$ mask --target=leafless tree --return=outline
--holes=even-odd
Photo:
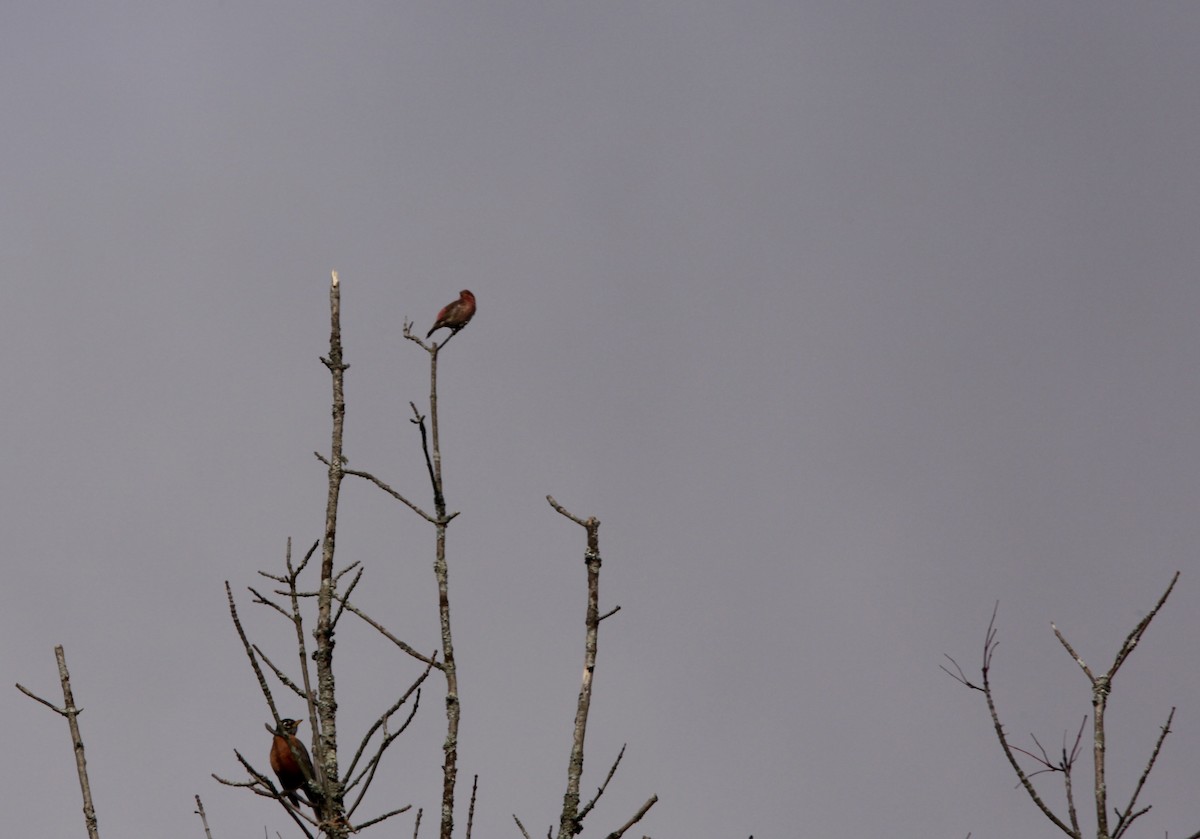
[[[246,629],[232,585],[225,581],[227,607],[271,719],[263,728],[272,738],[272,762],[286,760],[303,767],[303,781],[277,784],[257,761],[235,750],[234,756],[247,775],[241,780],[212,775],[219,783],[277,801],[306,838],[345,839],[411,808],[404,805],[360,820],[355,817],[389,748],[408,727],[419,708],[422,686],[433,670],[443,675],[446,730],[443,748],[440,839],[453,839],[461,709],[451,619],[447,546],[448,529],[459,513],[448,511],[439,425],[438,368],[440,353],[461,329],[461,325],[439,344],[421,339],[406,321],[403,335],[426,352],[431,363],[428,412],[409,402],[425,460],[432,498],[432,514],[369,472],[349,468],[343,454],[345,434],[345,362],[340,322],[341,288],[335,271],[330,286],[330,332],[328,357],[320,359],[331,375],[331,439],[328,454],[313,453],[326,469],[327,493],[322,535],[296,560],[288,538],[281,570],[257,572],[269,585],[247,586],[251,603],[292,624],[295,635],[293,664],[254,643]],[[367,572],[357,561],[338,567],[335,555],[341,484],[347,475],[370,482],[432,526],[441,647],[427,654],[397,637],[386,625],[353,602],[353,593]],[[338,624],[349,613],[392,642],[401,654],[421,665],[406,691],[390,699],[361,735],[348,762],[341,759],[350,749],[339,750],[348,740],[339,725],[333,662]],[[600,623],[620,611],[618,606],[601,615],[599,607],[599,519],[575,517],[548,495],[550,506],[586,530],[587,603],[585,616],[584,675],[577,704],[558,839],[569,839],[583,830],[584,821],[607,788],[625,754],[624,746],[591,800],[580,806],[585,740]],[[57,652],[66,703],[62,710],[18,685],[21,690],[68,718],[75,743],[89,834],[97,837],[80,734],[61,646]],[[281,690],[302,702],[311,734],[311,754],[292,736],[297,724],[281,715],[274,695]],[[607,834],[610,839],[619,839],[645,816],[658,800],[655,794],[622,825]],[[465,837],[471,839],[479,777],[472,784]],[[195,804],[207,838],[212,839],[203,804],[197,795]],[[423,810],[416,811],[413,838],[419,837]]]
[[[445,664],[403,642],[351,602],[351,595],[365,572],[357,561],[337,570],[334,565],[341,482],[349,472],[344,456],[345,370],[340,323],[340,285],[335,271],[330,286],[330,352],[323,360],[332,378],[332,430],[329,456],[314,453],[327,469],[327,494],[323,538],[314,543],[299,563],[294,563],[289,539],[285,559],[285,573],[258,572],[280,587],[268,593],[249,587],[254,603],[268,607],[294,625],[299,680],[294,678],[246,636],[231,587],[226,583],[227,599],[232,619],[274,722],[265,726],[268,732],[279,732],[281,720],[264,667],[272,673],[276,682],[305,703],[313,737],[312,778],[305,778],[304,791],[313,811],[311,815],[295,806],[254,763],[235,750],[236,757],[248,773],[248,780],[234,781],[213,775],[223,784],[247,788],[259,795],[276,799],[306,836],[313,837],[313,829],[333,839],[342,839],[409,809],[406,805],[357,822],[352,820],[370,787],[385,752],[408,727],[419,707],[420,687],[432,669],[443,669]],[[332,668],[337,624],[347,612],[356,615],[425,666],[406,691],[388,705],[365,731],[344,773],[339,767],[336,686]],[[310,659],[315,663],[315,684],[310,671],[303,602],[316,601],[315,648]],[[300,579],[320,547],[319,577],[314,591],[301,588]],[[407,706],[408,710],[397,726],[391,722]]]
[[[996,624],[998,605],[994,610],[985,635],[979,681],[970,680],[954,658],[946,656],[952,668],[942,665],[942,669],[963,686],[983,694],[997,739],[1021,786],[1047,819],[1072,839],[1081,839],[1084,835],[1077,808],[1074,771],[1081,752],[1087,717],[1083,719],[1073,739],[1064,738],[1061,749],[1053,755],[1033,736],[1033,751],[1013,745],[1005,733],[996,704],[991,678],[992,661],[998,643]],[[1090,681],[1092,696],[1092,740],[1093,762],[1092,794],[1094,801],[1097,839],[1121,839],[1137,819],[1149,811],[1152,805],[1139,806],[1139,799],[1169,733],[1176,709],[1172,707],[1139,777],[1123,808],[1112,808],[1113,821],[1110,828],[1109,793],[1106,777],[1106,710],[1116,673],[1139,644],[1152,621],[1166,602],[1180,576],[1177,571],[1153,608],[1129,633],[1109,668],[1102,673],[1096,673],[1084,661],[1057,626],[1051,624],[1054,635]],[[1067,808],[1065,814],[1057,813],[1047,804],[1033,783],[1033,778],[1044,773],[1061,775],[1063,781]],[[1027,771],[1018,755],[1034,767],[1033,771]],[[1198,831],[1186,839],[1200,839]]]

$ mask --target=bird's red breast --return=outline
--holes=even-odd
[[[302,788],[307,780],[316,778],[306,746],[295,736],[300,723],[296,720],[286,719],[280,721],[280,727],[274,735],[269,758],[270,766],[277,776],[281,787],[295,807],[299,805],[299,798],[294,794],[295,790]]]

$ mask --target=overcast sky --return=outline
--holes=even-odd
[[[245,594],[260,569],[279,571],[288,537],[302,550],[321,536],[329,426],[328,287],[331,268],[342,276],[349,461],[431,507],[410,401],[427,399],[427,358],[400,335],[406,318],[423,330],[462,287],[477,293],[479,314],[444,353],[440,372],[451,569],[463,709],[459,825],[473,773],[481,776],[475,836],[543,835],[560,808],[583,649],[584,532],[549,510],[544,495],[601,520],[602,606],[623,609],[602,627],[584,789],[592,792],[624,742],[626,758],[584,833],[603,837],[655,792],[660,801],[632,834],[655,837],[1057,836],[1014,783],[981,700],[937,670],[945,652],[975,670],[987,621],[998,599],[997,703],[1015,742],[1055,749],[1091,710],[1089,684],[1050,632],[1054,620],[1093,668],[1107,667],[1124,637],[1182,569],[1176,592],[1114,684],[1109,716],[1113,805],[1123,805],[1171,706],[1180,710],[1144,797],[1141,837],[1200,830],[1200,566],[1200,328],[1200,5],[1190,2],[972,2],[242,3],[7,3],[0,12],[4,177],[0,207],[3,430],[0,711],[8,726],[0,789],[6,835],[83,836],[71,745],[64,721],[10,687],[16,681],[60,701],[52,646],[66,645],[103,836],[202,836],[192,796],[202,795],[216,839],[297,833],[277,804],[215,784],[209,773],[242,778],[233,750],[266,767],[268,713],[226,613],[224,581],[237,590],[248,632],[295,669],[289,628]],[[346,483],[337,561],[367,566],[358,603],[418,648],[437,646],[432,529],[363,481]],[[341,732],[354,738],[419,672],[385,642],[346,619],[336,648]],[[435,688],[357,817],[409,803],[427,809],[422,837],[435,833],[443,716]],[[411,836],[410,814],[365,836]],[[1058,779],[1039,775],[1048,803],[1063,806]],[[1088,825],[1087,756],[1076,780]],[[278,690],[282,714],[305,715]]]

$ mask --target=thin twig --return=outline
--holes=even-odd
[[[605,791],[609,783],[612,779],[624,755],[627,744],[623,744],[621,749],[602,784],[601,784],[592,800],[582,807],[579,812],[578,821],[581,822],[594,807]]]
[[[246,635],[239,618],[236,605],[229,582],[225,580],[225,585],[231,618],[255,674],[272,715],[277,725],[280,719],[268,684],[256,656],[255,652]]]
[[[432,657],[426,656],[395,636],[383,626],[343,598],[335,594],[335,596],[346,610],[358,616],[406,653],[421,662],[441,670],[443,666]]]
[[[657,801],[657,795],[653,795],[642,806],[626,823],[619,828],[608,835],[607,839],[618,839],[630,828],[642,819],[649,810]]]
[[[352,832],[358,832],[368,827],[383,821],[394,816],[411,810],[412,805],[405,805],[404,807],[390,811],[354,826]]]
[[[431,523],[435,523],[436,519],[428,514],[417,505],[410,501],[387,484],[368,472],[351,469],[344,469],[344,474],[361,478],[371,482],[386,493],[407,506],[416,513]]]
[[[1173,705],[1164,726],[1162,726],[1151,755],[1138,781],[1124,812],[1117,812],[1118,818],[1111,839],[1120,839],[1135,819],[1150,809],[1149,805],[1136,813],[1133,811],[1139,796],[1156,762],[1166,738],[1170,732],[1170,728],[1176,709]]]
[[[467,824],[465,839],[471,839],[472,832],[477,790],[478,778],[478,774],[473,775],[473,782],[469,806]]]

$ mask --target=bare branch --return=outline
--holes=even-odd
[[[212,835],[208,825],[203,805],[199,795],[195,795],[195,799],[197,806],[196,812],[200,818],[202,823],[206,838],[207,839],[212,839]]]
[[[436,523],[436,519],[382,481],[371,474],[360,470],[344,469],[344,474],[362,478],[374,484],[386,493],[407,506],[414,512],[431,523]]]
[[[353,591],[361,580],[365,569],[360,568],[354,577],[342,596],[338,597],[335,592],[335,597],[339,602],[339,607],[332,620],[335,627],[339,622],[345,610],[345,603],[349,598]],[[349,567],[342,572],[351,570]],[[357,561],[354,565],[358,565]]]
[[[630,828],[642,819],[649,810],[657,801],[657,795],[653,795],[642,806],[627,822],[615,831],[609,834],[606,839],[618,839]]]
[[[478,778],[478,774],[473,775],[473,782],[469,806],[466,832],[465,839],[471,839],[476,799]]]
[[[977,688],[964,678],[959,680],[965,685],[980,690],[984,695],[996,735],[1006,757],[1017,776],[1020,784],[1040,811],[1056,826],[1066,834],[1074,839],[1080,839],[1079,831],[1074,831],[1047,806],[1016,759],[1013,748],[1008,741],[999,717],[990,683],[990,671],[993,654],[998,644],[995,623],[998,612],[998,602],[994,609],[986,631],[982,659],[981,674],[982,686]]]
[[[419,709],[420,693],[418,690],[412,707],[408,715],[398,729],[394,732],[385,734],[376,752],[364,767],[362,773],[347,785],[348,790],[362,781],[363,787],[351,808],[351,813],[355,810],[365,797],[372,781],[383,754],[393,741],[406,731]]]
[[[529,835],[527,831],[517,816],[513,813],[513,818],[525,839],[530,839]]]
[[[598,617],[598,621],[602,621],[616,614],[621,608],[619,604],[612,609],[608,612]]]
[[[621,749],[602,784],[601,784],[592,800],[582,807],[578,816],[578,821],[581,822],[594,807],[605,791],[609,783],[613,777],[624,755],[627,744],[623,744]]]
[[[335,596],[346,610],[358,616],[386,638],[391,641],[402,650],[409,655],[425,664],[430,665],[440,670],[443,666],[432,657],[426,656],[395,636],[384,627],[348,601],[335,594]]]
[[[78,779],[80,783],[85,824],[89,839],[99,839],[98,824],[92,797],[86,762],[85,749],[77,718],[84,709],[76,707],[65,657],[64,647],[58,644],[54,648],[64,702],[63,708],[59,708],[20,685],[15,686],[24,694],[48,707],[56,713],[66,718],[74,749]]]
[[[1096,678],[1091,670],[1078,653],[1076,652],[1056,625],[1052,621],[1051,626],[1054,633],[1063,646],[1080,667],[1092,683],[1096,684]]]
[[[1124,662],[1137,646],[1152,621],[1167,600],[1180,576],[1178,570],[1173,576],[1166,590],[1152,609],[1128,635],[1107,675],[1110,681]]]
[[[49,701],[33,693],[19,683],[15,683],[15,687],[24,694],[49,708],[53,711],[65,717],[67,713],[64,709],[60,708]],[[76,714],[82,713],[83,708],[76,709]]]
[[[258,661],[254,650],[247,637],[241,624],[236,605],[229,582],[225,581],[227,599],[233,623],[259,683],[260,688],[266,700],[274,720],[277,726],[280,718],[274,702],[272,694]]]
[[[353,832],[358,832],[368,827],[383,821],[394,816],[411,810],[412,805],[405,805],[404,807],[382,814],[369,820],[353,826]]]
[[[297,685],[276,665],[265,654],[258,645],[254,644],[253,648],[255,652],[268,667],[276,676],[282,684],[289,688],[301,699],[306,699],[306,693],[301,687]]]
[[[547,499],[550,505],[558,512],[562,515],[583,527],[587,527],[585,521],[567,511],[564,507],[557,502],[551,495],[546,495]]]
[[[1162,726],[1151,755],[1137,783],[1129,801],[1124,811],[1115,811],[1118,817],[1111,839],[1120,839],[1135,819],[1150,809],[1149,805],[1136,813],[1133,812],[1139,796],[1156,762],[1166,738],[1170,732],[1170,728],[1176,709],[1173,705],[1164,726]]]

